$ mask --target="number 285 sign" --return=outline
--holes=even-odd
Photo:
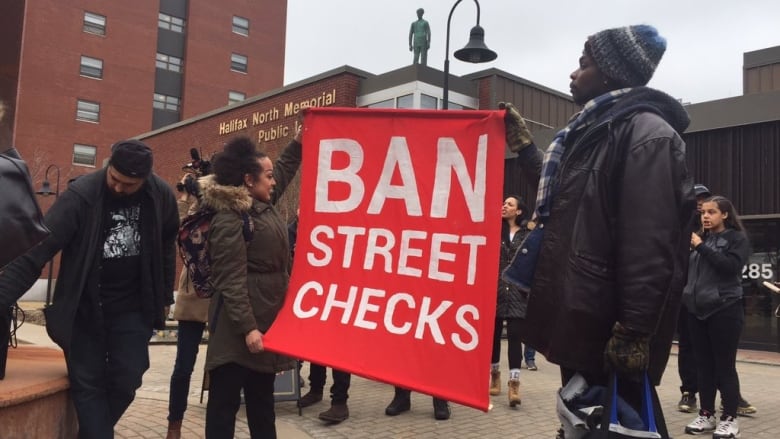
[[[742,270],[742,278],[752,280],[774,280],[775,278],[774,268],[772,263],[747,263]]]

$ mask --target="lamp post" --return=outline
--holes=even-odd
[[[44,180],[41,189],[35,193],[42,196],[48,196],[53,194],[57,199],[60,189],[60,168],[53,164],[47,167],[45,171]],[[45,306],[49,306],[51,302],[52,292],[51,290],[53,273],[53,265],[54,259],[52,258],[49,262],[46,299]],[[50,170],[56,170],[56,182],[55,191],[52,193],[48,175]]]
[[[479,25],[480,19],[480,6],[478,0],[474,0],[477,7],[477,16],[476,25],[471,29],[469,41],[462,49],[455,51],[454,56],[459,60],[472,63],[481,63],[493,61],[497,58],[497,54],[486,46],[484,42],[484,29]],[[453,6],[449,14],[447,23],[445,56],[444,71],[444,81],[442,109],[447,110],[448,106],[449,78],[449,53],[450,31],[451,20],[454,10],[462,0],[457,0]]]

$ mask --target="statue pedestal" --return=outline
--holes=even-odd
[[[5,379],[0,381],[0,438],[8,439],[25,438],[77,438],[77,417],[68,392],[69,384],[63,352],[55,349],[21,345],[17,348],[9,348]]]

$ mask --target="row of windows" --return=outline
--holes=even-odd
[[[100,35],[105,35],[106,29],[106,16],[84,11],[83,31]],[[81,58],[81,75],[96,78],[102,78],[102,72],[103,64],[102,60],[85,56]],[[174,56],[161,53],[156,54],[156,67],[163,69],[181,73],[183,68],[183,59]],[[185,23],[184,19],[162,13],[158,14],[158,28],[184,33]],[[232,28],[234,33],[247,36],[249,32],[249,20],[239,16],[233,16]],[[244,55],[233,53],[231,57],[231,70],[247,73],[248,58]]]
[[[83,31],[89,33],[100,35],[105,35],[106,31],[106,16],[86,11],[85,10],[83,22]],[[158,27],[164,29],[183,34],[186,26],[186,21],[182,18],[177,17],[162,13],[158,13]],[[232,32],[244,36],[249,36],[250,21],[246,18],[238,16],[232,16]]]
[[[78,99],[77,106],[76,119],[88,122],[99,123],[100,119],[100,103],[86,100]],[[181,104],[181,99],[177,97],[158,93],[154,93],[153,100],[153,108],[161,110],[179,112]],[[233,104],[247,99],[245,93],[234,91],[229,91],[228,96],[228,104]]]
[[[393,98],[367,105],[368,108],[392,108],[407,109],[414,108],[414,94],[408,94],[394,98]],[[420,109],[437,109],[439,100],[435,97],[422,93],[420,95]],[[462,109],[462,106],[450,102],[449,108],[453,109]]]
[[[80,75],[93,78],[100,79],[103,77],[103,60],[82,55],[80,65]],[[183,71],[183,59],[175,56],[163,54],[158,52],[156,55],[156,67],[162,69],[180,73]],[[247,73],[248,61],[248,57],[235,53],[231,55],[231,70]]]

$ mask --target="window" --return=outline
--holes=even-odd
[[[96,102],[92,102],[83,100],[77,100],[77,120],[92,122],[99,122],[100,114],[100,104]]]
[[[367,105],[368,108],[394,108],[394,99],[388,99],[386,100]]]
[[[161,94],[155,93],[154,96],[153,108],[162,110],[179,112],[180,104],[180,99],[177,97]]]
[[[176,17],[171,16],[163,13],[158,13],[158,27],[163,29],[167,29],[175,32],[182,33],[184,32],[185,23],[184,19]]]
[[[233,53],[231,56],[231,70],[242,72],[247,72],[247,68],[248,58],[245,56]]]
[[[181,73],[182,71],[183,60],[177,57],[160,53],[156,53],[156,67],[162,69]]]
[[[246,99],[246,95],[243,93],[235,91],[229,91],[228,100],[228,105],[234,104],[235,103],[240,102]]]
[[[249,32],[249,20],[245,18],[237,16],[233,16],[232,23],[232,31],[237,34],[248,36]]]
[[[84,15],[83,26],[83,31],[89,33],[100,35],[105,35],[106,27],[106,17],[101,15],[85,11]]]
[[[413,107],[413,94],[406,94],[408,95],[401,96],[397,98],[397,108],[402,109],[414,108]]]
[[[80,71],[80,75],[93,78],[102,78],[103,68],[103,62],[102,60],[81,55]]]
[[[423,94],[421,94],[421,108],[424,109],[437,109],[437,98],[429,95]]]
[[[96,147],[91,145],[78,144],[74,144],[73,151],[73,155],[72,164],[80,166],[95,167],[96,163]]]

